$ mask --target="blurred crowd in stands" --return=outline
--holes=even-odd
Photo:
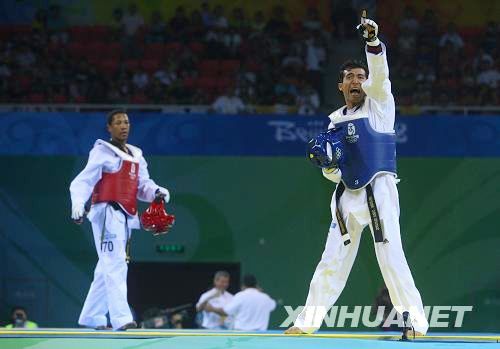
[[[500,56],[499,45],[500,37],[497,23],[491,21],[484,28],[458,28],[454,22],[441,22],[434,11],[428,9],[421,17],[417,17],[414,10],[407,6],[397,28],[388,31],[384,26],[384,32],[388,34],[388,40],[391,45],[390,55],[391,79],[396,102],[400,106],[418,105],[457,106],[463,105],[472,106],[500,106]]]
[[[310,8],[302,22],[289,23],[285,7],[276,6],[268,19],[261,10],[251,14],[245,13],[242,8],[235,8],[228,14],[221,5],[213,6],[204,1],[200,8],[189,13],[182,7],[177,8],[172,18],[163,18],[159,12],[152,13],[151,18],[144,18],[134,3],[125,9],[115,8],[108,26],[68,26],[64,19],[64,9],[54,4],[47,10],[38,10],[31,26],[17,26],[3,27],[0,31],[0,97],[1,103],[104,103],[171,104],[211,104],[221,96],[232,103],[215,103],[213,109],[225,111],[251,111],[250,105],[282,105],[283,113],[290,107],[313,113],[320,105],[321,70],[326,61],[328,33],[324,30],[316,8]]]
[[[146,19],[134,4],[113,10],[108,25],[72,26],[66,22],[64,8],[54,5],[38,11],[31,25],[0,26],[0,103],[30,103],[167,104],[212,105],[211,110],[221,113],[236,113],[255,112],[258,106],[268,106],[267,111],[278,113],[296,112],[307,115],[316,113],[322,102],[322,74],[328,62],[329,47],[341,44],[343,38],[355,20],[356,12],[349,8],[335,13],[350,13],[332,17],[334,32],[324,26],[316,8],[310,7],[301,21],[290,21],[284,6],[276,6],[267,18],[261,10],[251,14],[238,7],[227,12],[223,6],[202,2],[200,8],[189,12],[183,7],[178,7],[171,18],[163,18],[160,12],[154,12]],[[457,28],[454,23],[441,23],[432,9],[419,16],[409,6],[398,24],[381,23],[383,37],[389,46],[391,73],[394,94],[400,106],[419,105],[499,105],[500,79],[499,33],[497,23],[491,22],[482,28]]]

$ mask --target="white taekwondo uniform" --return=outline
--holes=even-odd
[[[330,227],[324,252],[312,278],[305,308],[297,318],[294,324],[304,332],[312,332],[320,328],[323,317],[312,314],[318,307],[328,310],[337,300],[345,286],[357,253],[362,230],[368,225],[374,235],[365,190],[351,190],[347,187],[339,200],[339,208],[347,228],[351,241],[350,245],[344,246],[336,215],[336,204],[335,192],[332,197],[331,208],[333,220]],[[375,252],[384,281],[388,289],[392,303],[399,315],[408,310],[415,330],[423,334],[427,332],[429,326],[425,314],[420,294],[416,287],[404,253],[401,241],[399,219],[400,212],[398,191],[396,185],[398,181],[394,174],[380,173],[370,181],[383,229],[384,237],[389,243],[375,243]],[[367,95],[362,106],[348,111],[346,105],[329,115],[331,122],[328,128],[333,128],[336,123],[362,118],[367,118],[372,129],[381,133],[393,133],[395,120],[395,103],[391,90],[385,45],[381,43],[383,52],[376,54],[366,52],[369,74],[368,79],[362,83],[362,88]],[[328,174],[323,171],[324,176],[337,183],[341,181],[341,170]]]
[[[114,329],[134,321],[127,300],[127,279],[126,246],[131,234],[131,229],[140,229],[140,223],[136,212],[131,213],[121,209],[115,209],[106,202],[99,202],[92,205],[87,217],[92,225],[95,245],[99,259],[94,272],[94,278],[87,296],[78,323],[83,326],[90,327],[106,326],[107,322],[106,315],[109,311],[111,323]],[[119,172],[124,163],[129,162],[134,176],[138,165],[137,193],[136,198],[142,201],[151,202],[155,199],[155,193],[157,189],[168,194],[168,190],[157,185],[149,176],[147,165],[140,149],[132,145],[126,144],[131,154],[126,153],[117,147],[105,141],[98,139],[90,152],[87,165],[72,182],[70,186],[71,202],[81,204],[86,202],[105,173],[111,174]]]

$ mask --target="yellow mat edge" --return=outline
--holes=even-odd
[[[211,337],[295,337],[318,338],[360,339],[396,339],[400,337],[399,335],[389,334],[356,334],[352,333],[348,334],[344,333],[334,334],[307,334],[285,335],[281,333],[247,333],[243,332],[229,331],[222,333],[184,332],[154,331],[142,331],[138,330],[118,331],[79,331],[65,330],[61,331],[25,330],[10,329],[8,330],[0,330],[0,335],[42,335],[50,337],[51,335],[58,336],[64,335],[66,336],[85,337],[83,336],[102,337],[110,336],[117,337],[132,337],[136,336],[153,337],[198,337],[202,336]],[[416,336],[420,339],[455,340],[499,341],[500,341],[500,336],[470,335],[434,335]]]

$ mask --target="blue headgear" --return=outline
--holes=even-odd
[[[307,149],[307,158],[316,166],[322,168],[337,168],[343,160],[343,145],[341,135],[339,132],[340,128],[334,128],[322,132],[308,142]],[[328,144],[331,148],[331,157],[328,153]]]

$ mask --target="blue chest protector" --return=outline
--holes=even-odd
[[[395,134],[388,134],[375,131],[371,126],[367,117],[335,123],[335,127],[340,134],[343,145],[344,160],[340,165],[340,169],[342,173],[342,180],[347,188],[353,190],[365,187],[378,173],[389,173],[396,174],[396,143]]]

